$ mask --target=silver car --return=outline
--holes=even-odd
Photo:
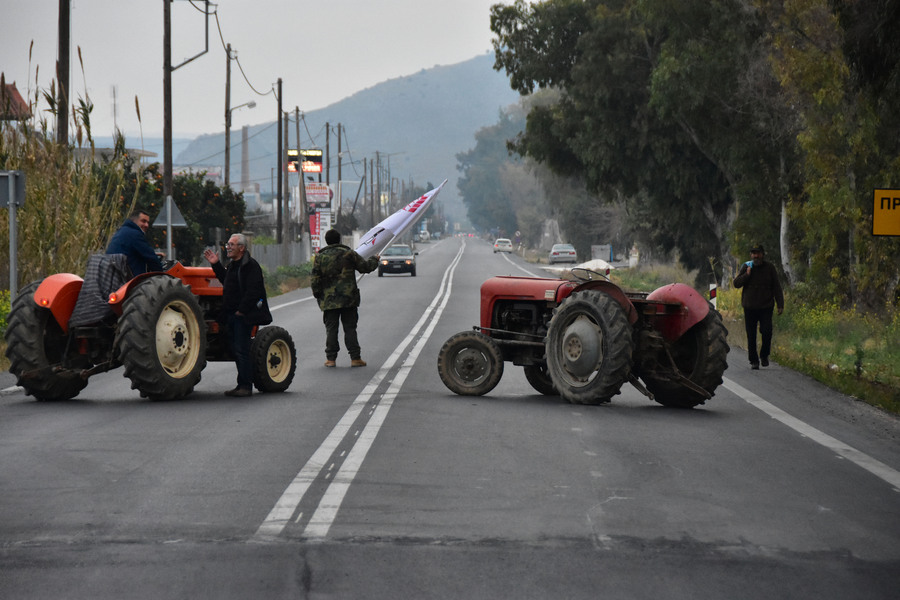
[[[495,240],[493,247],[493,253],[502,252],[513,252],[513,247],[512,243],[509,239],[503,238],[499,238]]]
[[[577,263],[577,256],[575,248],[570,244],[556,244],[551,247],[548,259],[549,265],[558,262],[566,262]]]

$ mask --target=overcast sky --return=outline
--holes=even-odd
[[[282,80],[284,110],[310,111],[326,106],[383,81],[412,74],[432,66],[456,64],[491,51],[490,6],[497,3],[512,4],[512,0],[222,0],[209,6],[216,15],[209,18],[209,51],[173,72],[173,130],[176,138],[221,132],[224,128],[226,61],[225,44],[230,43],[239,60],[232,61],[231,106],[256,100],[257,106],[232,111],[232,129],[277,119],[277,104],[271,92],[280,76]],[[130,138],[142,131],[147,138],[163,135],[163,2],[159,0],[71,0],[71,86],[73,99],[87,95],[93,103],[92,130],[95,137],[111,136],[115,124]],[[55,74],[59,0],[0,0],[0,69],[24,96],[37,88],[48,88]],[[172,62],[175,66],[205,50],[203,2],[176,0],[172,5]],[[136,95],[140,106],[140,124],[135,111]],[[29,63],[29,46],[33,42]]]

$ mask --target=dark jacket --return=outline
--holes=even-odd
[[[760,265],[754,266],[748,271],[748,266],[745,262],[741,268],[738,275],[733,282],[735,288],[742,288],[741,301],[742,307],[746,309],[763,309],[772,308],[776,303],[779,309],[783,309],[784,305],[783,291],[779,280],[777,271],[773,264],[763,260]]]
[[[129,218],[115,233],[106,250],[106,254],[122,254],[126,255],[131,272],[135,276],[151,271],[162,271],[163,267],[160,260],[147,240],[143,230]]]
[[[320,250],[315,257],[311,275],[311,288],[321,310],[358,307],[361,300],[356,281],[355,272],[368,273],[378,268],[378,261],[376,257],[365,259],[345,245],[339,244],[332,244]]]
[[[252,325],[262,325],[271,323],[272,318],[269,312],[262,270],[257,261],[250,256],[249,252],[245,252],[240,260],[231,262],[226,269],[219,261],[211,265],[217,278],[223,285],[223,303],[222,310],[217,320],[221,323],[225,323],[228,317],[239,311],[246,316],[246,321]],[[256,306],[262,301],[261,306]]]

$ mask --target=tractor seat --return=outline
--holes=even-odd
[[[78,296],[75,307],[68,323],[69,328],[108,323],[114,321],[116,317],[108,302],[109,295],[132,278],[126,255],[122,254],[113,254],[95,253],[89,257],[83,284]]]

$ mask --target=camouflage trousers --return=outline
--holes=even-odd
[[[352,361],[361,358],[361,350],[357,335],[358,311],[356,307],[347,308],[331,309],[323,311],[323,320],[326,330],[326,341],[325,352],[327,360],[335,360],[340,349],[340,345],[338,339],[339,325],[343,327],[344,333],[344,343]]]

